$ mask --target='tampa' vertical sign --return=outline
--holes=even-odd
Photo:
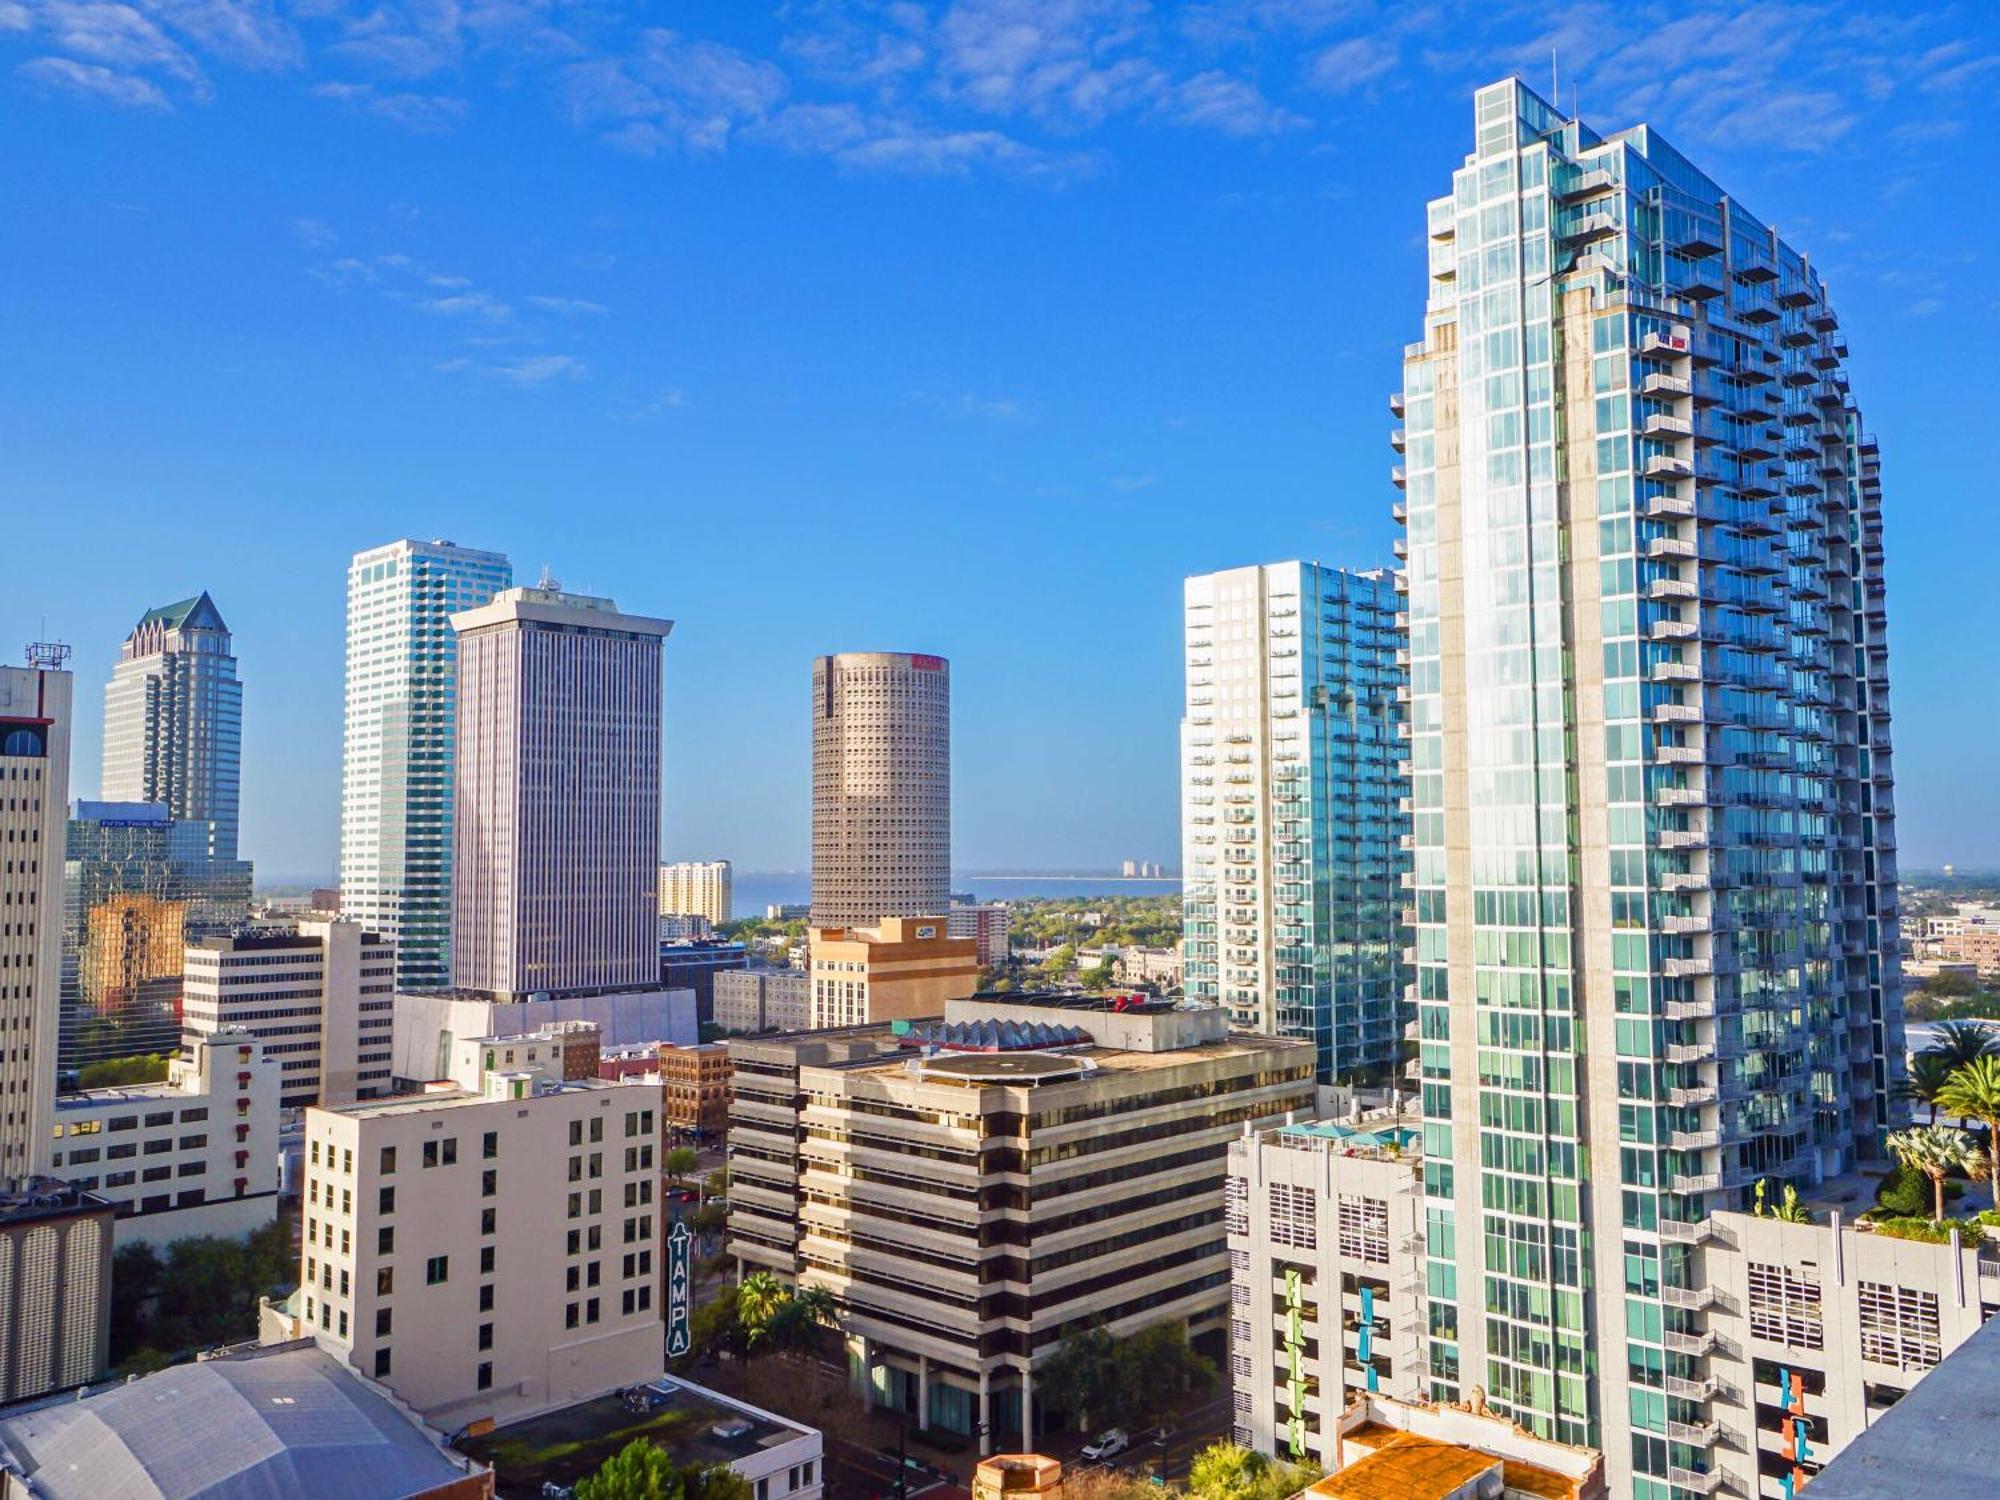
[[[677,1358],[687,1354],[691,1347],[691,1255],[692,1235],[685,1221],[677,1220],[668,1237],[666,1353],[670,1358]]]

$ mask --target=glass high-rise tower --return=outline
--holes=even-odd
[[[176,822],[209,824],[210,857],[225,863],[237,859],[241,763],[242,691],[230,631],[206,592],[147,612],[127,638],[106,690],[102,762],[102,795],[105,801],[161,803]]]
[[[1192,576],[1184,584],[1187,707],[1182,723],[1184,982],[1189,999],[1225,1005],[1239,1027],[1314,1041],[1320,1079],[1383,1080],[1394,1066],[1401,1042],[1407,930],[1400,913],[1409,821],[1402,768],[1398,598],[1387,571],[1354,572],[1292,560]]]
[[[398,989],[408,991],[440,988],[449,983],[453,833],[456,638],[450,615],[487,604],[513,581],[507,557],[442,541],[405,540],[357,553],[348,572],[345,724],[340,867],[342,914],[396,942]]]
[[[1756,1484],[1757,1456],[1720,1450],[1702,1260],[1711,1210],[1749,1205],[1757,1182],[1815,1184],[1881,1152],[1903,1052],[1878,455],[1850,395],[1839,323],[1813,264],[1645,125],[1603,137],[1511,80],[1477,93],[1475,148],[1428,210],[1429,294],[1422,341],[1406,351],[1396,480],[1406,489],[1417,1005],[1425,1137],[1431,1394],[1485,1400],[1533,1431],[1604,1448],[1613,1492],[1663,1500]]]

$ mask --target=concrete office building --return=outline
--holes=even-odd
[[[1308,1120],[1243,1134],[1229,1146],[1226,1223],[1232,1268],[1230,1362],[1234,1441],[1263,1453],[1332,1468],[1339,1466],[1339,1418],[1353,1399],[1377,1393],[1420,1400],[1429,1387],[1425,1359],[1423,1169],[1418,1130],[1408,1115],[1378,1113],[1354,1121]]]
[[[1310,1104],[1314,1061],[1306,1044],[1228,1030],[1224,1012],[1165,1006],[1122,1012],[983,996],[949,1005],[944,1020],[732,1042],[731,1197],[726,1249],[746,1271],[764,1269],[833,1294],[853,1365],[870,1399],[928,1425],[976,1436],[984,1453],[997,1443],[1033,1446],[1035,1371],[1070,1333],[1099,1324],[1119,1335],[1165,1319],[1184,1322],[1195,1336],[1220,1335],[1228,1319],[1230,1272],[1222,1209],[1229,1143],[1249,1123]]]
[[[187,1031],[199,1035],[237,1027],[255,1036],[280,1067],[280,1104],[285,1108],[341,1103],[383,1095],[391,1089],[395,1018],[393,946],[349,920],[300,921],[295,932],[253,932],[201,940],[186,950],[184,1015]]]
[[[661,1310],[655,1303],[664,1244],[657,1232],[659,1087],[566,1078],[562,1055],[573,1033],[537,1036],[480,1038],[454,1056],[454,1075],[418,1095],[307,1112],[301,1330],[448,1432],[478,1422],[527,1416],[656,1378],[663,1361]]]
[[[1510,79],[1477,92],[1474,149],[1428,209],[1429,303],[1395,398],[1407,534],[1415,864],[1412,885],[1431,1260],[1431,1396],[1458,1400],[1478,1386],[1495,1409],[1546,1437],[1603,1448],[1613,1493],[1672,1500],[1712,1489],[1734,1461],[1714,1446],[1712,1308],[1701,1305],[1691,1244],[1712,1214],[1747,1204],[1754,1181],[1811,1187],[1881,1153],[1904,1063],[1878,448],[1850,397],[1838,320],[1814,265],[1645,125],[1604,137]]]
[[[105,692],[101,795],[108,802],[162,802],[175,820],[208,826],[211,858],[227,862],[237,858],[241,768],[242,691],[230,633],[208,593],[148,611],[127,638]]]
[[[728,860],[667,862],[659,866],[658,910],[661,915],[699,916],[716,925],[732,921],[732,866]]]
[[[451,1050],[459,1039],[497,1035],[522,1036],[582,1021],[597,1027],[606,1050],[693,1044],[700,1040],[693,993],[688,990],[653,990],[570,996],[558,999],[515,1001],[445,991],[395,997],[393,1078],[410,1087],[452,1075]]]
[[[807,971],[795,969],[743,969],[718,973],[715,977],[713,1022],[725,1031],[743,1034],[771,1031],[784,1032],[803,1030],[810,1026],[811,977]]]
[[[887,917],[943,914],[950,905],[950,685],[948,664],[942,657],[896,653],[846,653],[815,658],[812,671],[813,859],[810,919],[814,926],[870,924]]]
[[[810,1025],[815,1028],[848,1026],[942,1015],[947,1001],[969,997],[978,989],[980,970],[976,939],[948,937],[942,917],[916,918],[888,918],[871,927],[813,928],[810,939],[808,972],[811,980]]]
[[[619,613],[613,601],[543,588],[512,588],[487,605],[452,616],[458,636],[457,757],[453,876],[452,986],[505,998],[651,988],[660,982],[656,916],[661,783],[661,654],[672,622]]]
[[[164,1082],[75,1092],[59,1096],[55,1117],[53,1169],[78,1188],[110,1202],[117,1212],[116,1242],[164,1246],[177,1239],[200,1236],[239,1238],[274,1221],[278,1207],[280,1066],[248,1030],[226,1027],[188,1037],[189,1057],[172,1059]]]
[[[705,1024],[713,1019],[715,981],[721,974],[747,967],[749,960],[746,945],[741,942],[713,939],[660,941],[658,983],[662,989],[689,990],[694,994],[698,1019]]]
[[[73,677],[58,667],[68,648],[31,646],[29,667],[0,667],[0,842],[8,852],[0,864],[0,1038],[0,1187],[16,1186],[49,1170],[62,959],[62,863],[72,721]]]
[[[110,1203],[54,1178],[40,1177],[0,1195],[0,1406],[79,1386],[102,1377],[108,1361],[114,1209]]]
[[[510,563],[503,554],[462,547],[450,541],[404,539],[356,553],[348,568],[339,899],[341,914],[395,944],[399,990],[442,988],[449,980],[457,638],[450,624],[452,614],[485,605],[513,582]]]
[[[984,967],[991,968],[1006,964],[1010,952],[1011,909],[1003,903],[966,904],[954,901],[947,914],[946,931],[950,938],[969,938],[975,942],[978,961]]]
[[[247,919],[252,893],[251,863],[213,858],[210,824],[174,819],[165,804],[80,801],[73,804],[67,825],[64,873],[62,996],[57,1062],[66,1070],[107,1059],[174,1052],[182,1032],[183,955],[189,941],[233,931]]]
[[[1400,874],[1410,866],[1404,756],[1396,592],[1386,571],[1356,572],[1293,561],[1189,577],[1184,588],[1186,703],[1181,735],[1185,989],[1190,1000],[1226,1005],[1238,1026],[1313,1041],[1323,1082],[1358,1075],[1382,1078],[1398,1059],[1407,980]]]

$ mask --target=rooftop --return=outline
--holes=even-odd
[[[269,1500],[396,1500],[433,1493],[473,1472],[387,1394],[308,1342],[174,1367],[81,1399],[68,1399],[0,1417],[0,1464],[31,1480],[38,1500]]]
[[[115,1205],[53,1177],[34,1177],[21,1190],[0,1194],[0,1225],[11,1227],[41,1219],[59,1218],[98,1211],[112,1212]]]
[[[2000,1318],[1987,1323],[1913,1386],[1911,1392],[1871,1422],[1811,1481],[1808,1491],[1814,1500],[1870,1500],[1887,1495],[1973,1495],[1992,1492],[1993,1475],[2000,1470]]]
[[[501,1500],[539,1500],[544,1481],[568,1486],[590,1474],[633,1439],[643,1437],[672,1456],[677,1464],[733,1463],[757,1452],[813,1435],[813,1430],[683,1381],[664,1378],[645,1387],[652,1404],[643,1411],[613,1393],[458,1441],[458,1447],[466,1456],[494,1467]]]
[[[1502,1464],[1499,1458],[1472,1449],[1410,1433],[1391,1431],[1367,1456],[1309,1486],[1304,1495],[1322,1500],[1448,1500],[1464,1485]]]

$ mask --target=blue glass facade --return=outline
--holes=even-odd
[[[1321,1079],[1383,1080],[1398,1058],[1407,978],[1400,874],[1407,864],[1397,600],[1389,575],[1292,562],[1191,577],[1185,588],[1187,702],[1183,730],[1184,981],[1189,998],[1227,1006],[1239,1026],[1315,1042]]]

